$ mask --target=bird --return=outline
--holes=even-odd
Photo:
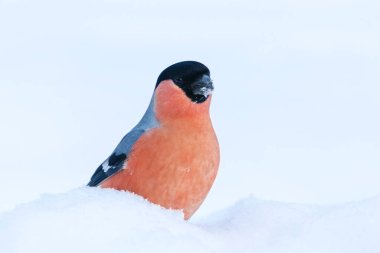
[[[210,105],[214,88],[209,69],[204,64],[194,61],[182,61],[165,68],[158,77],[150,103],[143,117],[133,129],[126,134],[111,154],[96,170],[87,185],[92,187],[109,188],[131,192],[144,198],[151,202],[167,209],[179,210],[183,212],[183,217],[186,221],[193,215],[203,202],[211,188],[216,177],[220,160],[220,152],[218,140],[213,127],[210,116]]]

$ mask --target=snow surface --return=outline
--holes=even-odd
[[[380,252],[380,196],[363,201],[331,206],[303,205],[260,200],[252,197],[240,201],[231,207],[213,214],[208,217],[187,222],[182,219],[182,213],[178,211],[170,211],[150,203],[138,196],[126,192],[84,187],[60,194],[46,195],[35,201],[17,206],[14,210],[0,215],[0,250],[7,253],[82,252],[182,252],[254,252],[259,253],[286,252],[355,253]]]

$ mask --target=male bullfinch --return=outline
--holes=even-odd
[[[152,98],[146,112],[138,124],[124,137],[110,156],[97,168],[88,185],[129,191],[139,195],[154,203],[166,208],[182,210],[185,219],[189,219],[202,203],[210,189],[216,176],[220,160],[219,145],[210,118],[209,111],[213,88],[209,69],[203,64],[193,61],[183,61],[170,66],[159,75]]]

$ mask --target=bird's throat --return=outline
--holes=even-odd
[[[196,103],[192,101],[186,95],[181,89],[170,80],[166,80],[161,83],[157,88],[155,92],[155,109],[156,115],[158,120],[163,123],[169,121],[174,121],[183,120],[187,118],[196,119],[202,120],[202,118],[209,119],[209,111],[211,98],[211,94],[204,103]]]

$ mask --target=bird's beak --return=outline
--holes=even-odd
[[[196,81],[191,85],[193,93],[193,94],[198,95],[204,96],[206,98],[213,92],[214,88],[212,81],[208,75],[204,75]]]

